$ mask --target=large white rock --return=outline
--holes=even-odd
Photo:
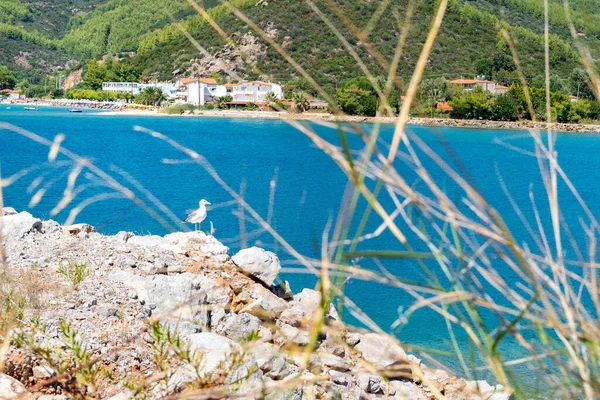
[[[131,245],[152,248],[158,248],[170,251],[177,254],[184,254],[191,250],[198,252],[208,257],[213,257],[228,254],[229,248],[225,246],[212,236],[199,232],[176,232],[163,237],[155,235],[139,236],[134,236],[128,239],[127,243]]]
[[[220,335],[210,332],[202,332],[194,334],[188,336],[191,351],[195,352],[202,355],[202,372],[207,373],[214,370],[223,360],[234,352],[242,353],[242,347],[237,343],[232,340]]]
[[[363,358],[374,365],[377,369],[384,369],[395,365],[406,364],[408,363],[407,355],[401,347],[385,336],[372,333],[370,334],[362,335],[360,341],[355,347],[355,349],[362,353]]]
[[[25,235],[33,231],[41,231],[42,223],[40,219],[34,218],[29,212],[20,212],[22,213],[0,216],[0,227],[3,237],[7,239],[18,240],[22,238]]]
[[[273,253],[257,247],[251,247],[240,251],[232,257],[233,262],[242,269],[251,275],[259,279],[270,287],[281,270],[281,266],[278,257]]]
[[[240,311],[254,315],[263,320],[272,320],[272,319],[280,316],[283,311],[289,307],[289,304],[284,300],[278,297],[260,284],[255,283],[247,287],[246,287],[238,297],[242,302],[247,303]]]
[[[17,212],[14,208],[10,207],[4,207],[2,212],[0,212],[0,216],[4,216],[13,215],[17,214]]]
[[[404,400],[426,400],[426,398],[422,391],[415,383],[408,381],[399,381],[393,380],[388,384],[394,389],[395,393],[394,398]]]
[[[505,389],[503,385],[498,385],[494,386],[490,385],[487,381],[483,380],[479,380],[475,381],[466,381],[467,389],[479,397],[473,397],[474,399],[497,400],[508,400],[512,399],[511,394]]]
[[[31,395],[24,385],[15,379],[3,373],[0,373],[0,399],[30,399]]]

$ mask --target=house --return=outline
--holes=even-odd
[[[22,91],[19,89],[15,90],[7,89],[3,89],[5,90],[0,90],[0,93],[4,95],[7,95],[7,98],[10,100],[19,100]]]
[[[240,102],[264,102],[267,94],[272,91],[277,99],[283,99],[283,89],[281,85],[266,82],[256,81],[252,81],[248,82],[241,82],[230,88],[233,101]]]
[[[133,82],[102,82],[102,91],[107,91],[121,93],[129,93],[133,95],[137,95],[141,91],[139,83]]]
[[[495,87],[495,94],[504,94],[508,89],[508,87],[506,86],[496,84]]]
[[[436,109],[441,110],[445,112],[448,112],[453,111],[453,107],[451,106],[446,102],[440,102],[436,104]]]
[[[211,78],[179,78],[175,85],[178,89],[177,96],[180,100],[180,102],[198,105],[203,105],[209,102],[211,102],[227,94],[227,90],[225,85],[219,85],[215,79]]]
[[[480,77],[476,77],[475,79],[462,79],[453,80],[449,82],[451,84],[460,85],[466,90],[471,90],[478,86],[487,91],[491,93],[495,93],[495,87],[496,85],[494,81],[480,79]]]

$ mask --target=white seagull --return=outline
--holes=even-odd
[[[190,223],[194,223],[195,230],[200,231],[201,222],[205,220],[207,213],[206,205],[210,205],[212,204],[203,198],[199,203],[199,208],[190,214],[183,222]]]

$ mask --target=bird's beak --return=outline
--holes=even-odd
[[[211,203],[207,201],[206,203],[207,205],[211,205]]]

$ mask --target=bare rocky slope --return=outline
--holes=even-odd
[[[164,236],[135,236],[124,231],[112,237],[101,235],[88,225],[61,226],[53,221],[42,221],[25,212],[18,213],[12,208],[0,209],[0,230],[4,253],[1,331],[4,339],[11,338],[10,345],[1,349],[0,398],[45,399],[95,398],[119,400],[135,398],[221,398],[310,399],[314,398],[367,399],[390,397],[402,399],[428,399],[443,396],[447,399],[510,399],[501,386],[492,386],[483,381],[467,381],[440,370],[430,369],[414,356],[406,354],[396,341],[383,335],[350,329],[341,322],[334,308],[323,306],[320,292],[309,289],[293,294],[286,283],[274,284],[281,267],[275,254],[256,247],[245,249],[230,257],[228,249],[212,236],[197,232],[171,234]]]

